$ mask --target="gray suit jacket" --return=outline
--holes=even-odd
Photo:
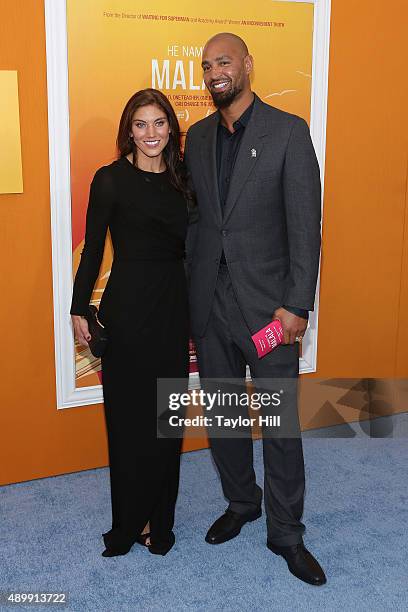
[[[221,254],[223,249],[237,300],[251,333],[255,332],[270,322],[275,308],[285,305],[313,311],[320,250],[321,198],[319,167],[306,122],[301,118],[269,106],[256,97],[252,114],[243,136],[231,179],[228,197],[223,214],[219,198],[216,161],[216,146],[219,115],[215,113],[191,126],[187,134],[185,153],[185,160],[190,173],[198,204],[198,221],[191,226],[187,242],[187,258],[190,280],[190,300],[192,332],[194,336],[204,336],[212,304]]]

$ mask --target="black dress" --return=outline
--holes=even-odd
[[[185,198],[170,184],[168,172],[155,173],[139,170],[124,157],[96,172],[91,186],[87,217],[85,243],[74,284],[71,314],[83,315],[87,309],[100,267],[107,231],[109,227],[114,253],[111,273],[100,304],[99,315],[109,334],[109,346],[102,360],[102,374],[105,415],[108,435],[112,512],[112,528],[104,537],[106,548],[126,552],[150,520],[151,550],[169,547],[174,539],[172,530],[178,488],[181,439],[158,439],[156,415],[156,378],[185,378],[187,388],[189,325],[187,291],[183,260],[188,214]]]

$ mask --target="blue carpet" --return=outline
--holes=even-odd
[[[328,584],[321,588],[304,585],[288,572],[285,562],[266,550],[265,518],[244,526],[240,536],[220,546],[210,546],[203,541],[208,525],[226,508],[209,452],[204,450],[182,456],[181,487],[176,519],[176,545],[166,557],[153,556],[136,544],[127,556],[109,559],[100,557],[103,546],[100,534],[110,528],[110,506],[108,469],[100,469],[6,486],[0,489],[1,550],[0,591],[68,592],[68,610],[81,611],[231,611],[263,610],[290,611],[406,611],[408,607],[407,585],[408,513],[407,439],[370,439],[366,437],[343,439],[305,437],[304,441],[307,487],[304,521],[307,527],[305,543],[321,562],[327,574]],[[262,463],[261,442],[255,442],[255,458],[258,481],[262,483]],[[60,606],[35,604],[30,608],[49,611]],[[16,604],[1,609],[17,609]]]

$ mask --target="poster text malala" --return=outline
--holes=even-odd
[[[204,90],[205,86],[201,76],[202,73],[194,65],[194,60],[185,61],[181,60],[175,60],[171,61],[167,59],[160,61],[157,59],[152,59],[152,88],[162,90],[175,90],[180,88],[184,90]]]
[[[171,90],[175,90],[179,89],[186,90],[204,90],[205,86],[201,76],[201,68],[199,76],[197,66],[195,68],[193,60],[189,59],[175,59],[181,56],[184,58],[201,58],[203,49],[202,46],[171,44],[167,46],[167,55],[172,58],[160,61],[157,59],[152,59],[152,88]]]

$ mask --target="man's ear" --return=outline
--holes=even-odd
[[[251,55],[247,55],[244,61],[246,72],[248,74],[250,74],[252,72],[253,68],[253,58]]]

